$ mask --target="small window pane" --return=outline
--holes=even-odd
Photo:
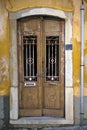
[[[24,49],[24,80],[27,81],[36,81],[37,79],[36,75],[37,71],[37,36],[23,36],[24,47],[23,45]]]
[[[46,80],[48,81],[52,80],[50,81],[59,81],[59,36],[47,36],[46,39],[46,71],[47,69],[46,76]]]

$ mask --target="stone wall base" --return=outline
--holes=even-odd
[[[9,106],[9,96],[0,96],[0,130],[8,130],[9,122],[9,109],[10,111]]]

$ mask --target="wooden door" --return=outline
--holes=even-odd
[[[31,17],[27,18],[18,20],[18,51],[19,71],[19,112],[21,116],[53,116],[64,117],[64,21],[60,19],[53,18],[47,17]]]

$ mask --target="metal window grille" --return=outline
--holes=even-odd
[[[37,79],[36,72],[37,74],[37,36],[33,35],[31,36],[23,36],[23,41],[24,45],[23,43],[23,48],[24,52],[23,50],[24,54],[24,80],[27,81],[36,81]]]
[[[58,81],[59,79],[59,36],[47,36],[46,39],[46,70],[47,68],[46,77],[47,82],[48,81],[52,80],[53,81]]]

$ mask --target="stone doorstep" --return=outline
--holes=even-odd
[[[81,126],[73,126],[73,121],[69,121],[69,120],[67,121],[63,118],[58,119],[60,118],[48,117],[42,117],[44,118],[40,117],[25,117],[21,118],[17,120],[10,120],[10,126],[11,126],[13,127],[8,130],[87,130],[87,125]],[[69,125],[66,124],[69,123]]]
[[[30,128],[34,127],[38,128],[49,127],[53,127],[51,126],[55,127],[62,126],[69,124],[67,125],[73,125],[73,121],[71,120],[67,120],[63,118],[48,117],[22,117],[24,118],[20,118],[16,120],[10,120],[10,125],[14,126],[15,127]]]

